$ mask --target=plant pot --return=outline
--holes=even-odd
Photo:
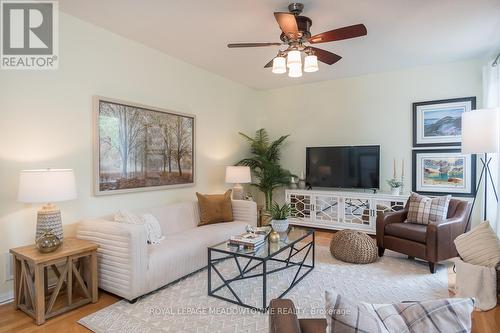
[[[400,193],[401,187],[395,187],[391,188],[391,195],[400,195]]]
[[[279,233],[282,233],[287,231],[288,229],[289,223],[288,219],[283,219],[285,220],[272,220],[272,222],[271,222],[273,230],[274,230]]]

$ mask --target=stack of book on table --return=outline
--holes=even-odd
[[[229,239],[229,243],[232,245],[239,246],[243,246],[250,249],[255,249],[259,247],[264,244],[266,237],[267,236],[263,234],[259,234],[251,232],[249,232],[239,235],[233,236]]]

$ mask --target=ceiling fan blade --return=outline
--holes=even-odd
[[[277,46],[281,46],[283,44],[281,43],[272,42],[268,42],[266,43],[231,43],[226,46],[229,48],[237,48],[256,47]]]
[[[279,25],[283,33],[287,36],[295,36],[299,33],[296,19],[294,14],[289,13],[279,12],[275,12],[274,14],[275,18]]]
[[[331,65],[339,61],[342,57],[329,51],[313,47],[308,47],[313,50],[319,61],[320,61],[329,65]]]
[[[353,38],[363,36],[367,34],[367,28],[362,24],[354,25],[332,30],[315,35],[309,38],[309,42],[312,44],[320,43],[329,42],[340,40]]]
[[[274,59],[275,58],[271,59],[272,60],[268,62],[264,67],[265,68],[269,68],[273,66],[273,63]]]

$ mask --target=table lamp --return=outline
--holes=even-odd
[[[62,242],[63,236],[61,214],[60,210],[52,203],[75,199],[77,197],[75,179],[73,170],[69,169],[42,169],[38,170],[21,170],[19,178],[18,201],[28,203],[45,203],[38,211],[37,217],[36,240],[45,232],[51,230]]]
[[[482,167],[471,211],[471,215],[477,197],[477,193],[484,177],[484,218],[487,219],[487,197],[488,183],[490,180],[497,203],[498,197],[493,179],[491,173],[490,167],[491,157],[488,157],[488,153],[496,153],[500,151],[500,120],[499,109],[494,108],[492,109],[479,109],[468,112],[464,112],[462,116],[462,153],[469,154],[485,154],[480,159]],[[467,231],[470,221],[470,215],[465,229]]]
[[[251,183],[251,176],[250,167],[246,166],[226,166],[225,183],[230,183],[234,184],[232,191],[232,198],[235,200],[242,200],[244,199],[242,183]]]

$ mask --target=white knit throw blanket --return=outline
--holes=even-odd
[[[470,264],[458,259],[456,263],[456,285],[457,297],[471,297],[475,298],[475,305],[476,309],[485,311],[494,308],[497,302],[496,273],[496,269],[493,267],[489,267]]]

